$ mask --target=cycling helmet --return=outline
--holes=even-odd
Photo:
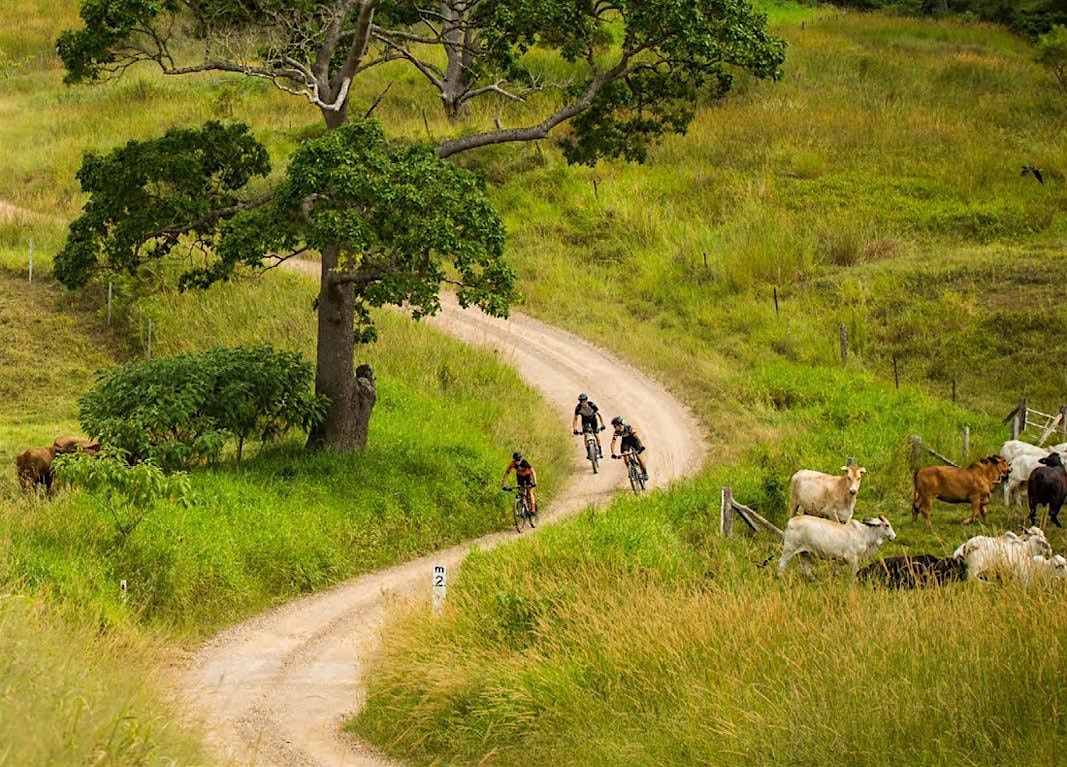
[[[624,425],[624,420],[621,416],[617,416],[612,419],[611,424],[614,426]]]
[[[588,400],[588,395],[585,393],[581,393],[577,396],[579,401],[584,401]]]
[[[522,453],[517,451],[512,453],[513,460],[517,461],[521,461],[523,457]]]

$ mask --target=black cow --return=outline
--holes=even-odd
[[[1053,452],[1038,461],[1043,465],[1034,469],[1029,478],[1027,488],[1030,513],[1029,520],[1031,526],[1036,524],[1037,507],[1042,504],[1048,506],[1051,521],[1058,527],[1063,527],[1058,519],[1059,512],[1067,497],[1067,471],[1058,452]]]
[[[949,582],[966,580],[966,563],[962,558],[950,557],[939,557],[929,554],[889,557],[872,563],[858,573],[861,579],[878,581],[891,588],[913,588],[944,584]]]

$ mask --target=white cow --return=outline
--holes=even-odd
[[[976,536],[963,543],[954,553],[955,557],[963,558],[967,565],[967,577],[972,580],[985,573],[999,573],[1003,576],[1021,579],[1028,582],[1033,576],[1035,558],[1040,556],[1045,559],[1052,559],[1052,549],[1040,528],[1031,527],[1021,536],[1009,531],[997,537],[985,536]]]
[[[1046,450],[1030,443],[1019,440],[1007,440],[1001,447],[999,454],[1011,463],[1018,457],[1022,455],[1033,455],[1044,456],[1047,452]]]
[[[891,524],[882,516],[862,521],[852,520],[843,524],[831,520],[809,516],[794,516],[787,521],[783,536],[783,553],[779,562],[778,573],[782,574],[791,559],[797,555],[808,555],[820,558],[842,560],[848,563],[854,578],[858,570],[860,561],[872,555],[881,543],[894,540],[896,536]],[[810,576],[811,570],[806,559],[802,559],[804,569]]]
[[[809,470],[799,470],[792,476],[790,484],[788,513],[792,515],[798,512],[834,520],[843,523],[848,522],[854,514],[856,499],[862,478],[868,472],[865,468],[853,465],[840,467],[845,475],[837,476]]]
[[[1043,458],[1045,454],[1024,453],[1011,460],[1011,472],[1004,484],[1004,502],[1006,506],[1013,505],[1022,505],[1021,495],[1027,484],[1030,474],[1040,465],[1039,461]]]

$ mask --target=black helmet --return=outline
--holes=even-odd
[[[588,400],[588,396],[587,394],[583,392],[578,395],[578,400],[580,401],[584,401]]]
[[[512,453],[513,460],[517,461],[521,461],[523,457],[522,453],[517,451]]]
[[[611,424],[614,426],[624,425],[624,420],[621,416],[617,416],[612,419]]]

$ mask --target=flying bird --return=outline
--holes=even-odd
[[[1032,175],[1040,184],[1044,184],[1043,179],[1040,169],[1031,165],[1022,165],[1021,176]]]

